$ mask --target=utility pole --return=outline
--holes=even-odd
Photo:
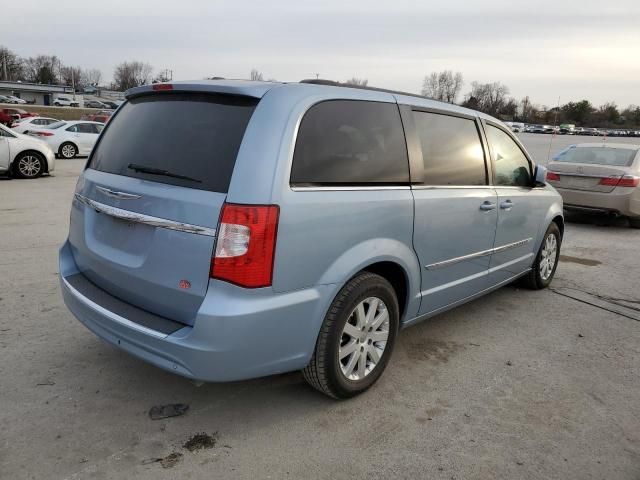
[[[75,92],[76,94],[75,87],[74,70],[74,68],[70,66],[71,70],[72,87],[73,91],[73,100],[76,100],[76,97]]]

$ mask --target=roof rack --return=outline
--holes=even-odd
[[[313,84],[331,86],[360,89],[383,92],[387,93],[396,94],[426,99],[438,102],[442,102],[440,100],[436,100],[422,95],[401,91],[382,88],[376,87],[356,85],[344,83],[326,79],[302,79],[299,83]]]

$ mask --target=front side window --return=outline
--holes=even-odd
[[[408,160],[405,139],[399,112],[396,104],[377,102],[345,100],[333,100],[319,103],[308,110],[301,122],[295,148],[290,180],[292,185],[390,185],[407,184],[409,180]]]
[[[530,164],[527,158],[513,139],[506,133],[498,128],[491,125],[487,125],[487,138],[493,153],[493,157],[495,174],[495,184],[499,186],[511,186],[530,187],[532,183]]]
[[[422,149],[426,185],[472,186],[477,185],[486,185],[487,181],[484,153],[478,130],[474,120],[442,114],[414,111],[413,114]]]

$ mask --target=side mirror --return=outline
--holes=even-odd
[[[547,169],[547,168],[541,165],[536,165],[534,172],[534,187],[538,186],[542,186],[546,185]]]

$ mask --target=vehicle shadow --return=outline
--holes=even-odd
[[[589,225],[601,227],[606,227],[621,228],[625,229],[630,228],[628,220],[624,217],[620,217],[603,215],[593,215],[575,212],[565,212],[565,221],[574,224]]]

